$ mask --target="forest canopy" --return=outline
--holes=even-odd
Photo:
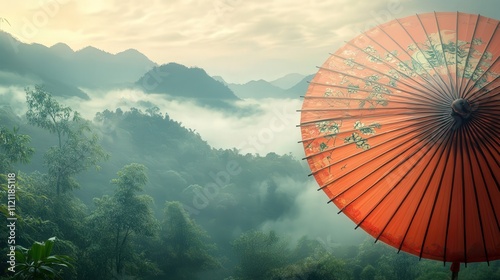
[[[46,279],[287,279],[448,279],[450,271],[439,262],[423,261],[379,243],[370,238],[353,245],[336,242],[342,238],[333,234],[325,238],[313,236],[292,237],[291,232],[268,230],[264,225],[296,217],[298,204],[307,193],[308,171],[294,156],[271,153],[266,155],[242,154],[236,149],[214,149],[197,133],[174,120],[154,106],[144,111],[134,108],[126,111],[116,108],[97,113],[92,121],[83,119],[80,114],[56,99],[41,87],[26,90],[28,111],[22,116],[17,116],[5,106],[0,110],[1,188],[0,199],[6,202],[8,194],[8,173],[16,174],[16,242],[20,263],[29,268],[30,252],[43,249],[47,256],[38,261]],[[500,263],[491,262],[489,267],[484,264],[471,264],[460,273],[466,279],[500,279]],[[1,279],[9,279],[7,232],[0,231],[2,261],[0,268],[4,275]],[[35,268],[16,275],[17,279],[32,279]],[[9,214],[5,206],[0,211],[6,218]]]

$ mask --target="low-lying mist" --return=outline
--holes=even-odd
[[[69,106],[78,111],[87,119],[93,119],[95,113],[108,109],[114,111],[117,107],[126,110],[132,107],[144,110],[154,105],[158,107],[162,113],[166,113],[173,119],[181,123],[186,127],[194,130],[213,147],[219,149],[238,149],[241,154],[250,153],[264,155],[271,152],[279,154],[287,154],[291,153],[297,158],[303,158],[302,146],[298,142],[300,138],[300,131],[296,126],[299,122],[300,115],[297,111],[302,103],[300,99],[285,98],[281,99],[248,99],[231,102],[232,109],[228,110],[206,106],[200,101],[185,99],[181,100],[158,94],[147,94],[139,90],[125,89],[119,89],[104,92],[86,90],[91,100],[82,100],[77,97],[63,101]]]
[[[242,154],[252,154],[265,155],[272,152],[278,154],[290,154],[297,159],[303,158],[302,146],[298,142],[300,138],[300,130],[295,126],[299,123],[300,115],[297,111],[301,105],[301,100],[289,98],[277,99],[248,99],[231,102],[233,109],[227,110],[205,106],[194,100],[180,100],[157,94],[147,94],[139,90],[127,89],[116,89],[108,91],[84,90],[91,97],[89,101],[77,98],[59,99],[61,103],[79,112],[84,118],[92,120],[97,112],[101,112],[107,109],[113,111],[118,107],[125,111],[133,107],[144,111],[152,106],[157,106],[163,114],[167,113],[172,119],[182,123],[182,125],[197,132],[211,146],[217,149],[237,149]],[[316,183],[312,177],[306,183],[293,181],[290,177],[276,179],[278,193],[295,192],[292,210],[276,219],[267,221],[260,226],[263,231],[274,230],[294,241],[305,235],[329,246],[340,244],[356,244],[367,236],[362,230],[353,231],[354,225],[343,215],[336,215],[337,209],[333,204],[327,204],[327,196],[317,189]],[[26,110],[24,89],[18,87],[0,88],[1,104],[9,104],[15,113],[22,117]]]

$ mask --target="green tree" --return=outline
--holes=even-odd
[[[151,209],[152,197],[145,195],[139,195],[147,182],[146,169],[144,165],[133,163],[122,168],[117,174],[117,178],[110,182],[118,187],[113,196],[104,196],[99,199],[95,199],[96,208],[89,218],[89,225],[92,229],[92,234],[89,241],[90,245],[86,255],[87,257],[96,256],[94,264],[98,269],[97,274],[107,279],[109,273],[117,277],[123,277],[127,272],[125,267],[137,265],[132,262],[136,260],[138,252],[134,252],[134,248],[130,241],[133,236],[153,236],[157,231],[157,224]],[[144,257],[143,262],[148,261]]]
[[[161,225],[161,234],[160,236],[162,243],[159,255],[164,257],[160,263],[160,267],[164,273],[173,279],[194,279],[197,273],[208,270],[220,267],[219,261],[210,253],[215,250],[215,245],[210,243],[208,234],[192,220],[179,202],[166,202],[164,210],[164,219]]]
[[[23,163],[28,163],[31,157],[34,152],[33,148],[28,146],[30,142],[30,137],[27,135],[18,134],[18,127],[14,127],[12,131],[4,127],[0,127],[0,198],[3,202],[7,201],[7,196],[9,192],[8,173],[14,172],[12,171],[13,165],[18,162]],[[3,215],[8,216],[8,208],[6,203],[2,203],[0,206],[0,212]],[[18,196],[18,192],[14,189],[9,191],[16,191],[15,194],[16,200]],[[17,174],[16,182],[19,182],[19,174]]]
[[[33,148],[29,146],[31,139],[28,135],[18,134],[19,127],[15,127],[11,130],[4,127],[0,127],[0,173],[3,174],[7,173],[12,167],[12,165],[19,162],[24,164],[28,163],[30,159],[34,152]]]
[[[372,265],[368,265],[364,267],[360,274],[361,280],[374,280],[376,275],[376,270]]]
[[[237,274],[243,279],[269,279],[272,271],[289,263],[289,258],[290,254],[287,242],[280,239],[276,233],[272,231],[267,234],[260,231],[253,231],[244,233],[233,242],[233,248],[239,260],[239,264],[237,267]]]
[[[50,183],[55,185],[57,195],[68,190],[80,187],[73,176],[93,166],[98,168],[98,162],[108,158],[108,156],[99,144],[97,135],[91,131],[89,122],[81,118],[78,113],[74,111],[69,107],[65,107],[60,104],[47,92],[41,86],[35,86],[35,90],[25,89],[28,108],[26,115],[29,124],[37,126],[57,135],[57,145],[49,149],[45,155],[45,162],[48,167],[48,171]]]
[[[73,268],[73,259],[64,255],[52,255],[52,249],[57,238],[53,237],[43,242],[36,242],[28,249],[21,246],[17,246],[15,254],[16,254],[16,271],[13,277],[15,279],[36,279],[34,280],[43,279],[64,279],[62,276],[62,268]]]

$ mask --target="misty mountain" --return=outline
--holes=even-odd
[[[300,97],[305,95],[309,85],[309,83],[313,78],[316,74],[312,74],[305,77],[298,83],[294,86],[286,90],[286,94],[291,97],[296,98]]]
[[[175,63],[168,63],[152,69],[145,74],[134,84],[146,93],[158,93],[167,94],[172,97],[189,98],[208,100],[238,100],[238,97],[225,85],[221,82],[216,80],[208,75],[203,69],[195,67],[187,67],[183,65]]]
[[[297,98],[302,95],[304,95],[308,87],[308,83],[314,75],[305,76],[300,74],[293,73],[269,82],[261,79],[257,81],[253,80],[244,84],[227,83],[227,86],[238,96],[244,99],[279,98]],[[226,82],[221,77],[213,77],[224,83]]]
[[[270,81],[271,84],[277,87],[284,89],[288,89],[294,86],[298,83],[304,78],[307,76],[301,74],[295,73],[291,73],[272,81]]]
[[[8,86],[15,85],[23,87],[27,86],[25,82],[30,80],[30,84],[42,84],[56,96],[75,96],[88,99],[87,95],[80,88],[112,87],[131,84],[145,72],[157,65],[138,51],[130,49],[117,54],[111,54],[93,47],[88,47],[75,52],[67,44],[59,43],[51,47],[47,47],[40,44],[27,44],[21,42],[11,35],[0,31],[0,71],[6,76],[10,76],[10,80],[0,76],[0,84]]]
[[[213,79],[222,83],[227,86],[228,84],[224,79],[223,77],[219,76],[212,76]]]
[[[251,81],[244,84],[228,84],[228,87],[238,96],[244,99],[249,98],[257,99],[262,98],[286,98],[285,91],[281,88],[277,87],[266,81],[261,79],[257,81]]]

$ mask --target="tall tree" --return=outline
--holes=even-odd
[[[45,162],[48,167],[49,179],[56,189],[57,194],[80,187],[73,177],[77,174],[93,166],[98,168],[98,162],[108,158],[108,156],[99,144],[97,135],[91,131],[89,122],[81,118],[78,112],[74,111],[69,107],[65,107],[57,102],[53,97],[40,86],[35,86],[35,90],[26,89],[26,96],[28,108],[26,115],[29,123],[47,130],[57,135],[57,146],[52,147],[45,153]]]
[[[130,241],[133,236],[153,236],[157,231],[157,224],[151,208],[152,198],[146,195],[139,195],[148,180],[146,174],[146,169],[144,165],[134,163],[124,166],[117,174],[119,176],[111,181],[117,188],[112,197],[104,196],[99,199],[95,199],[96,208],[89,219],[89,224],[93,229],[94,234],[90,237],[94,245],[91,249],[91,254],[98,256],[98,264],[103,271],[99,272],[103,277],[106,272],[119,277],[126,275],[125,267],[135,259],[134,256],[138,254],[134,249]]]
[[[28,163],[35,150],[29,145],[31,139],[28,135],[18,134],[19,128],[15,127],[11,130],[4,127],[0,127],[0,173],[4,174],[9,171],[12,167],[12,165],[18,162],[23,163]]]
[[[243,279],[269,279],[272,271],[288,263],[289,261],[290,253],[287,242],[279,238],[279,236],[273,231],[271,231],[267,234],[260,231],[252,231],[243,234],[233,242],[233,248],[239,260],[236,273]]]
[[[161,225],[161,236],[162,244],[160,254],[163,258],[160,265],[165,274],[175,279],[195,279],[197,273],[208,270],[220,267],[220,262],[211,254],[215,249],[215,245],[210,243],[208,234],[190,218],[180,202],[165,202],[164,219]]]

